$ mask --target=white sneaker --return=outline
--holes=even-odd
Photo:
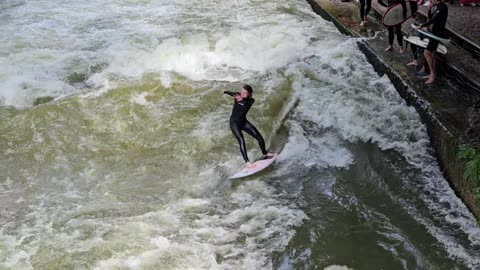
[[[423,6],[430,6],[430,1],[428,1],[424,3]]]
[[[475,3],[471,3],[471,6],[474,7],[477,5]]]

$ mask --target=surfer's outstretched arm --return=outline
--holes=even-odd
[[[223,92],[223,93],[231,96],[236,96],[240,94],[239,92],[224,91]]]

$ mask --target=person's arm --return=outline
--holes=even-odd
[[[381,6],[385,7],[389,7],[388,6],[385,2],[382,1],[384,0],[378,0],[378,2]]]
[[[241,94],[238,92],[224,91],[223,92],[223,93],[231,96],[235,96]]]
[[[443,15],[440,8],[437,8],[433,14],[431,14],[431,18],[424,23],[420,25],[420,27],[424,27],[428,26],[432,24],[439,18]],[[430,9],[429,12],[430,14]]]

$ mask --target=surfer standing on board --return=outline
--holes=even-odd
[[[400,50],[400,54],[405,52],[405,48],[403,46],[403,35],[401,29],[401,24],[400,24],[393,26],[387,26],[388,32],[389,45],[385,50],[385,51],[389,51],[393,50],[394,35],[398,36],[397,37],[397,41],[400,47],[399,52]],[[407,9],[405,0],[387,0],[387,4],[382,0],[378,0],[378,3],[382,6],[387,7],[387,8],[400,3],[402,6],[404,20],[406,17],[406,13]]]
[[[232,96],[234,99],[234,103],[232,113],[230,117],[230,126],[231,130],[238,142],[240,147],[240,151],[246,163],[246,167],[251,168],[255,167],[255,165],[249,161],[246,148],[245,140],[243,135],[242,130],[246,132],[257,140],[263,155],[266,156],[273,156],[273,154],[268,152],[265,147],[265,142],[262,136],[258,130],[246,119],[246,115],[253,104],[255,100],[252,98],[253,90],[250,85],[244,85],[240,92],[223,91],[223,93]]]
[[[416,30],[433,24],[431,33],[436,36],[441,38],[445,38],[446,29],[445,29],[448,16],[448,8],[446,4],[441,0],[431,0],[431,5],[428,11],[428,15],[430,19],[425,22],[417,27]],[[432,38],[430,38],[427,46],[424,52],[425,58],[429,67],[430,74],[422,78],[427,79],[426,84],[432,84],[436,78],[436,66],[435,53],[439,45],[439,41]],[[432,11],[433,7],[435,9]]]

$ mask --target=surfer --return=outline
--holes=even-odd
[[[393,26],[387,26],[388,32],[389,45],[385,50],[385,51],[389,51],[393,50],[394,35],[398,36],[397,37],[397,41],[400,47],[400,53],[404,53],[405,52],[405,48],[403,46],[403,36],[401,28],[401,24],[400,24]],[[394,5],[400,3],[402,6],[403,10],[403,14],[404,20],[406,17],[407,8],[405,0],[387,0],[387,4],[382,0],[378,0],[378,3],[383,6],[388,8]]]
[[[253,104],[255,100],[252,98],[253,90],[250,85],[244,85],[240,92],[223,91],[223,93],[232,96],[234,99],[234,103],[232,113],[230,117],[230,127],[233,134],[237,140],[239,144],[241,153],[243,158],[246,163],[246,167],[251,168],[255,167],[255,164],[250,162],[248,158],[247,153],[244,136],[243,135],[242,130],[246,132],[257,140],[263,155],[266,156],[273,156],[273,154],[268,152],[265,147],[265,142],[262,136],[258,130],[246,119],[246,115]]]
[[[429,7],[428,14],[429,19],[424,23],[418,26],[415,30],[432,25],[432,29],[431,33],[436,36],[441,38],[445,38],[446,30],[445,28],[448,16],[448,8],[446,4],[441,0],[431,0],[431,6]],[[436,78],[436,66],[435,53],[437,49],[440,42],[434,38],[430,38],[427,46],[424,52],[424,55],[428,65],[430,73],[428,76],[422,77],[428,81],[424,83],[429,84],[433,83]]]

